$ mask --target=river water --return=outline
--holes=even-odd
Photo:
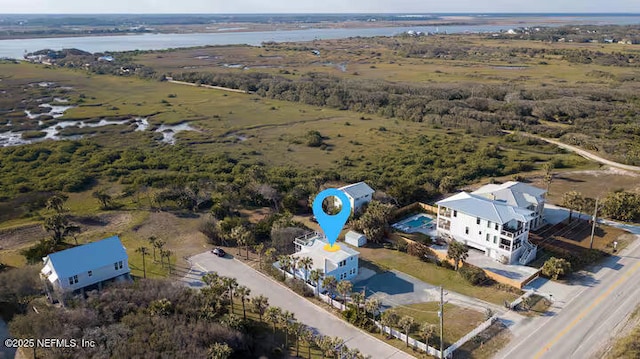
[[[576,17],[561,21],[557,18],[549,18],[555,22],[546,22],[542,20],[535,22],[520,22],[514,19],[514,24],[496,25],[464,25],[401,27],[357,28],[319,29],[312,28],[296,30],[284,30],[252,32],[202,33],[178,34],[155,34],[46,38],[0,40],[0,58],[4,57],[21,59],[25,53],[49,48],[55,50],[66,48],[75,48],[90,52],[145,50],[155,50],[213,45],[247,44],[256,46],[268,41],[282,42],[297,41],[310,41],[316,39],[336,39],[354,37],[392,36],[412,30],[424,32],[456,33],[473,32],[495,32],[517,27],[555,26],[566,24],[566,21],[577,23],[606,24],[640,24],[640,16],[636,15],[629,16],[597,16],[580,18]]]

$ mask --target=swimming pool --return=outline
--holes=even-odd
[[[419,215],[419,216],[408,221],[403,223],[402,224],[411,228],[415,228],[426,227],[432,222],[431,218],[425,216]]]

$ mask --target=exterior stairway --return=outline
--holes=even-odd
[[[525,265],[535,259],[537,254],[537,246],[530,243],[527,238],[523,243],[525,250],[518,260],[521,265]]]

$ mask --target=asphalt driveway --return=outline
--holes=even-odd
[[[252,296],[261,294],[269,298],[269,304],[291,311],[299,321],[304,323],[324,335],[336,336],[344,339],[347,346],[357,348],[365,355],[369,355],[373,358],[411,358],[413,357],[377,339],[336,317],[322,308],[299,296],[288,288],[228,255],[222,259],[208,252],[193,256],[189,259],[192,265],[191,271],[181,280],[191,287],[198,288],[204,285],[200,279],[207,272],[214,271],[221,275],[236,278],[239,284],[246,286],[251,289]]]

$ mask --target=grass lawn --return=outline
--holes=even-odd
[[[471,331],[485,320],[485,315],[477,311],[447,303],[444,307],[444,337],[445,347],[447,347]],[[410,337],[423,341],[419,334],[419,328],[422,323],[430,323],[436,325],[437,330],[429,340],[431,347],[439,347],[440,338],[439,331],[439,318],[437,313],[439,309],[439,302],[427,302],[397,307],[392,308],[401,316],[407,315],[414,318],[417,324],[413,331],[410,333]]]
[[[551,305],[551,302],[539,295],[534,294],[529,297],[531,302],[531,306],[528,310],[524,311],[524,310],[519,311],[520,314],[531,317],[544,315],[548,309]]]
[[[466,359],[489,359],[494,357],[496,353],[506,346],[511,339],[511,335],[508,329],[499,321],[497,321],[488,328],[466,343],[455,351],[455,358]]]
[[[498,289],[496,286],[473,286],[467,282],[454,271],[436,265],[432,263],[426,263],[413,256],[394,250],[382,248],[368,248],[364,247],[359,249],[361,258],[375,263],[384,269],[394,269],[406,273],[432,285],[441,285],[446,289],[465,295],[481,299],[502,306],[505,300],[512,301],[516,299],[518,295]]]

